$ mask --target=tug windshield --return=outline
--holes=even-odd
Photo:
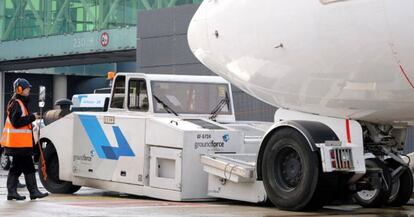
[[[159,113],[169,113],[168,109],[158,101],[160,100],[177,113],[180,114],[211,114],[220,102],[228,100],[218,113],[218,115],[227,115],[232,114],[229,91],[228,84],[212,83],[199,83],[181,82],[159,81],[151,81],[152,95],[158,98],[159,100],[153,99],[154,112]]]

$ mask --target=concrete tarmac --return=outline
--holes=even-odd
[[[7,191],[6,187],[7,171],[0,170],[0,216],[10,217],[14,216],[37,217],[60,216],[64,217],[83,216],[90,217],[141,216],[178,217],[176,216],[193,217],[267,217],[288,216],[292,217],[305,216],[349,216],[372,217],[376,216],[381,217],[405,217],[414,216],[414,201],[411,201],[409,205],[401,208],[368,209],[355,205],[350,205],[326,207],[316,212],[294,212],[282,211],[273,207],[267,207],[251,204],[232,201],[198,202],[174,202],[158,200],[122,194],[117,192],[111,192],[95,189],[87,188],[83,188],[74,195],[67,195],[53,194],[45,198],[31,201],[28,199],[19,202],[6,200]],[[20,189],[19,192],[23,195],[29,195],[26,189]],[[41,186],[41,191],[46,191]],[[24,182],[23,176],[20,181]],[[39,180],[38,184],[41,185]]]

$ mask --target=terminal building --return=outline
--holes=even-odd
[[[214,75],[215,74],[199,63],[189,50],[186,34],[188,25],[192,17],[202,0],[0,0],[0,119],[3,124],[5,113],[5,107],[13,92],[12,83],[18,77],[27,78],[33,85],[30,107],[33,112],[38,110],[36,101],[39,84],[47,87],[46,109],[52,109],[55,101],[62,98],[69,98],[78,93],[89,93],[98,88],[107,87],[109,83],[105,78],[108,71],[123,72],[136,72],[168,74]],[[272,120],[275,108],[259,101],[234,87],[235,110],[238,120]]]

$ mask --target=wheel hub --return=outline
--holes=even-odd
[[[378,190],[376,189],[374,190],[364,190],[357,192],[358,196],[362,199],[368,201],[372,199],[378,194]]]
[[[302,163],[299,155],[297,151],[291,148],[284,148],[276,158],[277,165],[276,166],[276,174],[280,174],[276,177],[275,177],[280,185],[287,190],[290,190],[297,187],[301,181],[302,175]]]
[[[392,183],[391,192],[389,199],[389,201],[392,201],[396,199],[397,198],[400,187],[400,181],[399,179],[394,183]]]

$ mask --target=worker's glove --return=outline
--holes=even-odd
[[[33,113],[33,115],[34,115],[36,119],[41,119],[41,116],[37,113]]]

